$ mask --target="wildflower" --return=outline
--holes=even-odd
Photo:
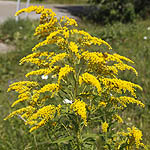
[[[50,62],[49,66],[53,65],[55,63],[64,59],[67,55],[66,53],[61,53],[57,54],[57,55],[53,57],[49,60]]]
[[[136,145],[136,149],[137,147],[139,150],[139,146],[142,144],[143,146],[143,143],[141,143],[142,137],[143,136],[141,131],[140,130],[133,126],[131,130],[131,128],[128,128],[128,135],[131,137],[133,137]],[[129,141],[130,143],[130,140]],[[132,142],[132,141],[131,140],[131,142]]]
[[[128,81],[120,80],[122,79],[112,78],[113,79],[108,78],[104,78],[100,80],[103,82],[103,83],[105,87],[106,88],[112,90],[113,90],[118,93],[122,94],[122,91],[125,93],[127,90],[132,93],[130,94],[133,95],[135,97],[136,97],[135,90],[135,88],[139,88],[141,91],[142,89],[139,85],[132,83]]]
[[[113,117],[114,119],[118,121],[118,123],[123,123],[123,119],[117,114],[116,113]]]
[[[75,54],[79,59],[80,57],[77,44],[74,42],[70,42],[69,44],[69,48],[74,54],[75,52]]]
[[[80,85],[84,82],[88,84],[92,84],[91,85],[96,87],[99,94],[101,94],[101,89],[102,91],[101,86],[99,82],[96,78],[96,77],[88,73],[85,73],[80,76],[79,77],[79,83]]]
[[[107,103],[103,102],[100,102],[98,105],[98,107],[102,107],[100,106],[106,107]]]
[[[75,102],[71,104],[70,108],[74,110],[77,114],[81,116],[81,117],[84,121],[84,125],[87,126],[87,120],[86,107],[86,103],[82,101],[78,100],[75,99]]]
[[[29,114],[34,111],[35,111],[35,108],[31,106],[26,106],[28,107],[24,107],[20,109],[14,111],[9,114],[4,120],[6,120],[13,117],[17,115],[21,115],[26,112],[29,112]]]
[[[72,101],[68,99],[64,99],[63,103],[68,104],[72,104]]]
[[[54,118],[56,111],[56,107],[53,105],[47,105],[49,106],[45,106],[40,109],[30,117],[28,119],[26,123],[26,124],[30,124],[30,121],[33,121],[38,119],[39,117],[40,121],[41,122],[36,123],[38,124],[36,125],[30,129],[30,133],[31,132],[36,129],[37,129],[42,126],[46,124],[45,123],[49,120],[52,120]]]
[[[57,84],[51,83],[53,84],[48,84],[42,87],[38,92],[39,93],[52,92],[52,98],[56,92],[57,93],[59,89],[59,85]]]
[[[108,124],[105,120],[104,124],[103,122],[101,126],[102,132],[106,133],[109,125]]]
[[[58,83],[59,85],[61,80],[63,77],[64,77],[70,72],[74,71],[74,69],[68,65],[65,65],[65,67],[62,67],[59,72]]]
[[[143,36],[145,37],[142,39],[147,40],[147,36]]]
[[[119,102],[123,107],[127,107],[127,104],[132,103],[132,104],[136,104],[142,107],[146,107],[145,106],[141,101],[131,97],[124,96],[118,97],[113,97],[112,95],[111,100],[112,102],[115,101]]]
[[[10,85],[8,89],[8,92],[12,90],[13,90],[19,93],[23,93],[29,91],[34,87],[38,86],[38,83],[33,81],[19,81],[21,82],[16,82]]]
[[[147,30],[150,30],[150,27],[147,27]]]
[[[40,77],[44,80],[47,80],[48,79],[48,75],[43,75]]]

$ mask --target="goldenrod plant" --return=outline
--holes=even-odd
[[[111,46],[103,40],[93,36],[83,30],[79,30],[77,27],[78,25],[76,21],[66,16],[62,17],[58,20],[55,13],[50,9],[39,6],[31,6],[20,10],[15,14],[18,15],[25,12],[29,13],[33,11],[40,15],[40,24],[35,30],[35,34],[41,41],[32,48],[32,53],[21,59],[19,64],[30,63],[34,65],[38,68],[26,74],[28,80],[16,82],[9,86],[8,91],[16,91],[18,94],[18,98],[12,105],[12,107],[16,107],[16,110],[9,114],[5,119],[11,118],[15,116],[19,116],[29,128],[29,132],[35,132],[41,128],[44,128],[49,135],[49,145],[56,149],[69,150],[94,150],[98,149],[115,150],[120,150],[147,149],[145,145],[142,142],[142,132],[134,126],[127,126],[125,122],[121,117],[124,110],[130,104],[135,104],[144,108],[144,104],[140,101],[136,95],[136,89],[142,90],[141,86],[131,82],[123,80],[118,77],[120,72],[127,70],[132,72],[137,76],[138,74],[134,67],[130,66],[135,62],[125,57],[111,51]],[[48,45],[53,45],[52,47],[48,47]]]

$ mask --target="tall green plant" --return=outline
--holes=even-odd
[[[17,109],[8,115],[5,119],[17,116],[23,120],[29,127],[31,132],[38,130],[42,127],[45,128],[45,132],[48,132],[49,136],[49,141],[51,148],[69,150],[99,149],[96,146],[96,141],[101,139],[101,149],[115,150],[116,149],[121,150],[147,148],[142,142],[142,132],[134,126],[129,127],[125,130],[125,125],[123,120],[120,115],[127,106],[131,103],[144,107],[144,105],[137,97],[135,91],[138,89],[143,90],[140,86],[132,82],[119,79],[118,74],[122,71],[128,70],[131,71],[137,75],[137,71],[128,63],[134,63],[133,61],[116,53],[112,54],[109,50],[112,47],[106,42],[101,39],[92,36],[83,30],[78,30],[76,21],[65,16],[59,20],[55,17],[56,15],[51,9],[47,9],[43,7],[31,6],[31,7],[23,9],[16,13],[16,16],[23,12],[30,12],[34,11],[38,14],[41,14],[40,20],[40,24],[36,29],[34,35],[43,40],[33,47],[32,53],[20,60],[20,64],[29,63],[36,65],[37,69],[26,74],[26,76],[29,80],[17,82],[10,85],[8,91],[12,90],[18,92],[18,98],[12,105],[12,107],[16,106]],[[102,45],[107,48],[108,52],[102,52]],[[47,45],[54,45],[51,49],[45,50]],[[58,48],[57,52],[54,52],[56,47]],[[42,79],[37,77],[42,75]],[[92,51],[88,51],[89,48]]]

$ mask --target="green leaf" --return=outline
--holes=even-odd
[[[51,143],[54,143],[52,144],[58,143],[56,144],[65,143],[73,139],[73,136],[67,136],[69,137],[64,137],[57,140]]]
[[[98,135],[97,134],[89,133],[88,134],[84,134],[83,136],[83,138],[84,136],[83,141],[86,141],[90,139],[91,140],[92,138],[95,142],[98,137]]]

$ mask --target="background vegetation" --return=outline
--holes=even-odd
[[[17,23],[13,20],[9,20],[0,26],[0,42],[11,44],[15,45],[16,50],[5,54],[0,54],[0,111],[1,115],[0,120],[0,150],[28,150],[26,149],[39,150],[48,149],[49,142],[47,140],[48,135],[41,130],[30,134],[28,127],[23,125],[22,120],[19,120],[18,118],[5,121],[3,119],[7,114],[11,112],[10,106],[12,103],[14,95],[6,92],[9,84],[15,81],[18,81],[24,79],[24,74],[28,72],[28,69],[33,67],[27,65],[19,66],[19,60],[26,55],[31,52],[31,49],[35,44],[37,40],[33,37],[34,29],[37,24],[36,21],[25,20],[21,20]],[[136,83],[140,84],[143,88],[143,92],[138,92],[138,97],[146,104],[146,108],[142,109],[137,107],[133,105],[128,107],[125,111],[122,117],[128,125],[136,124],[137,127],[142,130],[144,135],[143,139],[145,144],[150,144],[150,105],[149,101],[150,97],[150,61],[150,20],[136,20],[132,23],[125,24],[121,23],[116,23],[112,25],[107,25],[103,26],[92,22],[86,21],[81,21],[79,26],[87,31],[93,35],[101,38],[105,40],[113,47],[113,51],[118,53],[131,59],[135,62],[134,66],[139,73],[138,79],[135,76],[129,72],[121,75],[121,79],[131,80]]]
[[[101,22],[103,24],[112,23],[118,21],[125,23],[128,22],[132,22],[137,18],[139,17],[146,18],[149,16],[150,12],[149,7],[150,9],[150,1],[148,0],[89,0],[89,2],[93,8],[91,11],[90,15],[88,17],[95,21]]]

